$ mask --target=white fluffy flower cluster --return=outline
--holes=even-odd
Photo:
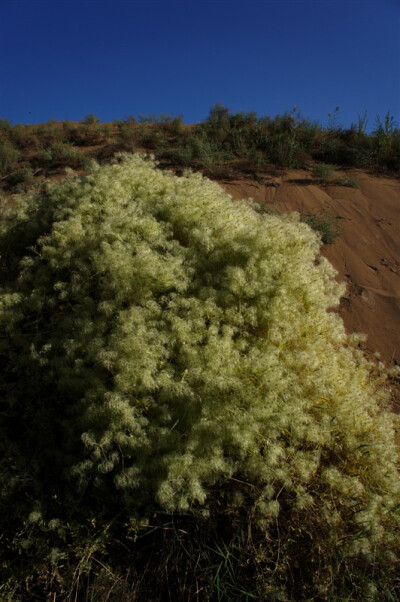
[[[153,500],[171,512],[206,504],[212,490],[236,479],[253,487],[254,516],[266,528],[280,516],[282,499],[285,510],[311,521],[316,513],[331,532],[365,532],[350,545],[367,553],[384,540],[398,541],[398,517],[394,509],[400,497],[397,463],[396,417],[384,408],[387,396],[384,384],[371,376],[371,367],[346,334],[338,314],[327,309],[337,306],[343,290],[331,265],[319,255],[319,238],[295,215],[284,217],[258,214],[248,202],[234,202],[219,186],[194,173],[179,177],[156,169],[152,161],[135,154],[107,167],[94,166],[87,178],[73,176],[48,191],[44,202],[51,217],[46,231],[36,242],[35,252],[25,259],[17,282],[2,294],[4,323],[15,333],[13,354],[31,358],[25,395],[33,405],[39,394],[52,396],[51,409],[60,415],[60,428],[68,439],[64,467],[84,486],[112,483],[134,508]],[[247,497],[235,491],[232,498],[238,504]]]

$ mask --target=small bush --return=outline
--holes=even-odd
[[[122,151],[127,151],[132,152],[137,150],[137,148],[141,145],[142,139],[145,134],[145,128],[142,124],[138,124],[130,118],[127,120],[118,122],[117,143]]]
[[[27,149],[32,146],[32,137],[27,130],[26,126],[19,124],[12,127],[9,132],[9,137],[14,146],[21,150]]]
[[[141,124],[142,131],[139,130],[138,143],[140,140],[140,145],[144,148],[151,151],[155,151],[158,149],[162,150],[166,146],[167,142],[163,128],[159,128],[158,126],[153,126],[147,127]]]
[[[35,133],[39,141],[42,146],[48,146],[55,143],[60,143],[64,140],[66,140],[64,122],[62,127],[58,127],[58,124],[53,119],[49,119],[47,123],[37,126]]]
[[[99,125],[95,122],[86,123],[84,122],[77,126],[74,125],[68,129],[66,139],[75,146],[96,146],[105,142],[107,138],[107,135]]]
[[[334,166],[330,164],[320,163],[314,167],[312,173],[313,177],[322,180],[329,180],[334,177],[335,173],[335,166]]]
[[[297,157],[299,147],[294,132],[287,133],[285,132],[275,134],[275,135],[271,140],[267,152],[270,161],[278,166],[286,168],[294,168],[298,166]]]
[[[340,186],[355,188],[359,188],[359,185],[356,180],[350,177],[346,176],[337,181],[337,184],[342,185]]]
[[[182,139],[177,149],[164,151],[162,156],[170,159],[173,163],[187,166],[200,167],[208,169],[212,169],[219,166],[230,159],[232,155],[229,151],[222,148],[216,143],[211,141],[203,132],[196,135],[191,135]]]
[[[41,150],[40,151],[37,156],[39,163],[45,163],[49,164],[51,163],[53,159],[53,155],[51,150],[49,149],[51,148],[45,148]]]
[[[174,136],[179,136],[182,134],[183,130],[183,120],[182,116],[178,116],[178,117],[173,118],[170,124],[168,124],[168,131]]]
[[[321,236],[321,239],[324,244],[332,244],[340,234],[340,231],[337,225],[337,220],[332,214],[328,213],[323,213],[319,215],[302,215],[300,220],[308,225]]]
[[[82,121],[83,124],[90,125],[95,125],[99,124],[99,118],[92,113],[90,113],[86,115]]]
[[[10,121],[6,119],[2,118],[0,118],[0,130],[1,132],[9,134],[13,127]]]
[[[62,124],[62,138],[64,142],[72,142],[71,138],[69,137],[73,136],[74,132],[77,128],[77,126],[73,123],[69,121],[63,121]]]
[[[33,177],[33,172],[32,168],[28,165],[24,165],[23,167],[12,173],[6,178],[7,185],[13,188],[17,187],[18,190],[21,191],[25,189],[27,184]]]
[[[20,157],[20,153],[7,138],[0,139],[0,175],[5,176],[15,168]]]
[[[105,124],[100,127],[100,132],[104,135],[105,139],[105,142],[110,140],[112,136],[113,132],[112,126],[107,124]]]
[[[47,148],[41,150],[38,156],[39,161],[46,166],[58,166],[63,165],[75,168],[83,167],[86,162],[86,158],[81,150],[68,143],[63,143],[59,142],[51,145]]]

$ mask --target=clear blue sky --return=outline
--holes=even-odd
[[[52,118],[59,120],[80,120],[91,111],[104,121],[142,114],[161,114],[182,115],[186,124],[205,120],[212,105],[219,101],[233,111],[256,111],[260,116],[282,113],[296,105],[304,116],[326,125],[328,113],[340,106],[339,121],[346,128],[367,109],[369,118],[368,128],[373,127],[376,115],[383,116],[389,109],[400,127],[400,0],[122,0],[0,0],[0,116],[14,123],[40,123]]]

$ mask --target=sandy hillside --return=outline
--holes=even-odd
[[[347,283],[347,291],[341,302],[339,311],[349,332],[365,332],[368,336],[364,351],[371,353],[378,351],[387,365],[400,364],[400,181],[392,178],[371,175],[358,170],[338,172],[338,176],[345,175],[356,180],[360,188],[352,188],[325,183],[315,183],[307,171],[290,171],[283,177],[259,176],[255,179],[220,181],[221,185],[235,198],[252,198],[278,212],[288,212],[297,211],[303,214],[312,214],[328,212],[337,217],[341,233],[334,243],[323,247],[322,252],[331,262],[338,271],[338,278]],[[396,405],[400,408],[400,388],[398,388]]]

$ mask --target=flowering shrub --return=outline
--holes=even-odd
[[[173,513],[200,512],[204,517],[217,511],[246,516],[262,538],[255,554],[266,578],[259,595],[269,599],[273,582],[283,589],[294,566],[303,561],[310,568],[303,578],[324,598],[337,577],[333,566],[358,566],[356,587],[362,587],[371,564],[376,574],[393,566],[399,545],[399,493],[397,419],[386,407],[388,398],[383,367],[374,368],[356,347],[357,338],[347,336],[338,313],[328,310],[337,306],[344,287],[336,282],[334,268],[319,253],[319,237],[296,216],[259,215],[248,202],[233,202],[220,187],[197,174],[175,175],[157,170],[152,161],[136,155],[120,157],[118,163],[103,168],[94,164],[87,178],[70,175],[65,181],[20,199],[18,207],[3,212],[1,246],[4,269],[1,296],[2,423],[1,427],[3,502],[8,508],[18,499],[18,513],[43,526],[67,519],[70,508],[85,504],[89,515],[108,504],[123,507],[130,516],[148,517],[156,508]]]

